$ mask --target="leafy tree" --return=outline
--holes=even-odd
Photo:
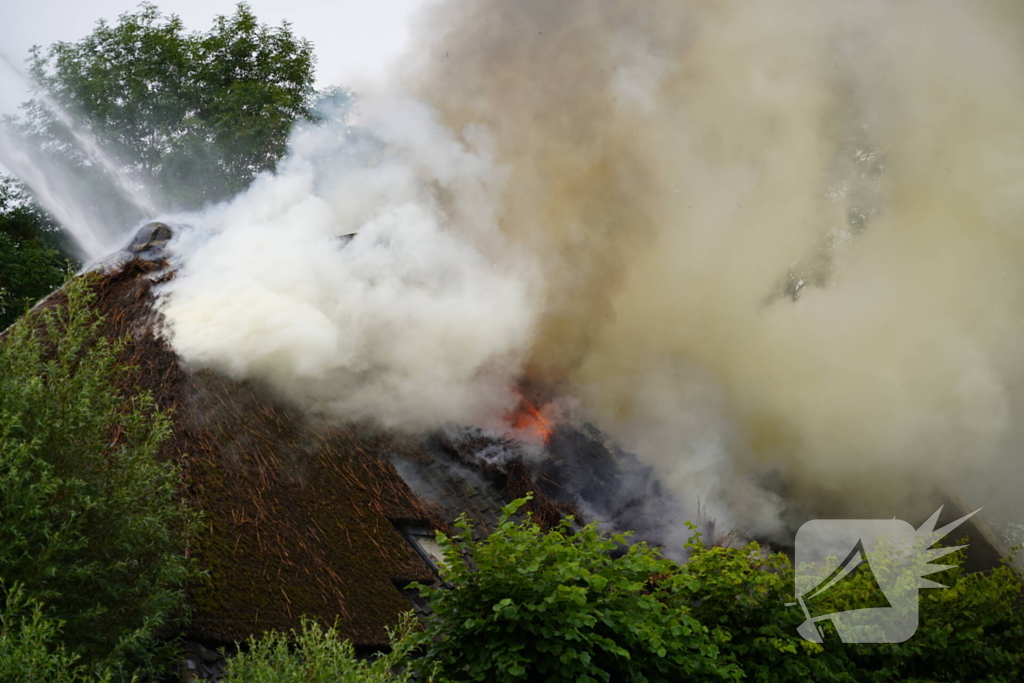
[[[251,641],[247,648],[229,660],[224,679],[227,683],[389,683],[406,683],[412,680],[410,671],[397,671],[414,646],[412,635],[417,624],[415,616],[408,612],[391,635],[392,647],[391,652],[371,660],[357,658],[354,648],[350,642],[341,640],[335,628],[325,629],[311,620],[303,620],[301,632],[284,633],[276,631],[267,632]],[[418,679],[426,683],[433,681],[433,675]]]
[[[91,34],[76,42],[58,42],[45,51],[35,48],[29,61],[31,74],[38,85],[37,97],[26,104],[20,130],[63,163],[83,170],[91,166],[43,99],[43,92],[80,118],[91,134],[123,165],[130,176],[141,185],[160,188],[177,208],[192,208],[227,197],[245,187],[257,173],[272,169],[285,151],[288,133],[295,120],[309,117],[314,78],[314,57],[311,43],[294,35],[288,23],[274,28],[260,24],[247,4],[239,4],[233,16],[220,16],[206,33],[188,33],[177,15],[164,16],[153,4],[143,4],[138,12],[122,14],[114,26],[100,20]]]
[[[521,499],[508,506],[495,532],[483,543],[473,543],[471,525],[463,518],[457,525],[460,531],[454,538],[437,535],[445,556],[444,578],[451,588],[420,588],[430,600],[434,614],[420,640],[425,652],[423,663],[438,666],[447,681],[628,681],[740,680],[739,667],[719,658],[719,649],[726,639],[721,630],[705,628],[690,611],[697,584],[646,544],[634,544],[617,560],[612,553],[625,542],[625,536],[604,536],[592,524],[574,533],[570,519],[546,533],[531,520],[518,524],[510,519],[527,499]]]
[[[195,571],[183,553],[185,540],[194,530],[195,519],[178,497],[178,471],[155,457],[159,445],[169,432],[169,422],[147,394],[126,395],[117,387],[130,384],[131,370],[117,363],[121,344],[102,337],[102,320],[90,310],[93,299],[89,276],[70,281],[63,290],[64,303],[24,317],[0,339],[0,576],[6,585],[21,585],[26,598],[43,606],[45,618],[64,622],[60,643],[93,671],[112,669],[121,679],[162,669],[176,648],[166,642],[184,606],[184,587]]]
[[[57,288],[64,279],[67,262],[61,255],[59,249],[62,245],[57,227],[31,200],[10,177],[0,176],[0,330],[6,329],[27,308]]]

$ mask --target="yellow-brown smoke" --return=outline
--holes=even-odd
[[[547,282],[547,307],[530,357],[533,374],[567,383],[609,427],[643,447],[671,473],[702,438],[738,457],[740,468],[779,472],[795,486],[827,493],[904,491],[908,480],[945,484],[984,470],[988,457],[1014,447],[1024,361],[1024,6],[1014,0],[977,2],[805,0],[649,1],[449,0],[426,12],[402,80],[455,131],[483,127],[494,138],[496,162],[507,174],[500,226],[506,236],[540,258]]]

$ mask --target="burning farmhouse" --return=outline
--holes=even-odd
[[[267,629],[288,630],[299,626],[301,616],[337,624],[340,634],[362,649],[384,646],[400,613],[422,606],[408,583],[436,581],[440,555],[433,537],[436,530],[450,531],[457,516],[465,514],[473,523],[478,538],[486,538],[507,503],[532,491],[534,497],[525,509],[546,528],[570,514],[581,520],[600,519],[613,529],[638,531],[638,538],[665,545],[680,512],[653,472],[590,426],[559,417],[546,409],[541,391],[524,389],[518,406],[508,417],[508,433],[453,426],[416,436],[361,421],[357,423],[312,416],[253,381],[235,381],[213,370],[190,370],[165,340],[157,304],[159,287],[176,276],[165,249],[173,229],[161,223],[146,225],[128,247],[89,274],[106,337],[128,339],[120,360],[137,369],[124,391],[148,390],[173,422],[173,435],[162,447],[161,457],[181,464],[185,496],[203,514],[204,530],[190,552],[210,577],[191,591],[192,615],[188,635],[197,654],[242,641]],[[58,291],[39,306],[60,305],[62,295]]]
[[[943,504],[942,526],[974,509],[950,491],[983,501],[1005,540],[1019,541],[1022,422],[1016,418],[1024,388],[1020,199],[1023,166],[1016,162],[1024,89],[1014,87],[1020,41],[991,29],[1005,23],[1001,8],[950,7],[924,32],[919,9],[837,2],[752,9],[749,3],[653,3],[647,12],[619,2],[558,9],[553,3],[482,2],[470,10],[441,2],[401,75],[364,93],[358,112],[294,126],[285,156],[235,197],[188,214],[171,202],[132,201],[137,216],[164,216],[86,274],[106,337],[123,339],[124,392],[148,391],[173,424],[160,456],[180,466],[182,491],[206,525],[188,550],[210,579],[192,589],[189,631],[197,671],[217,669],[211,650],[315,618],[365,650],[381,647],[401,612],[426,608],[406,586],[439,578],[438,533],[464,514],[484,540],[509,502],[534,492],[525,510],[545,528],[568,516],[627,532],[682,560],[692,519],[711,543],[753,539],[788,552],[799,525],[810,519],[904,519],[916,527]],[[986,569],[1009,553],[976,514],[957,531],[968,538],[967,570]],[[86,260],[101,257],[125,238],[72,214],[62,218]],[[59,305],[60,291],[39,305]]]
[[[624,451],[594,427],[551,408],[557,403],[537,385],[521,384],[519,404],[507,417],[505,433],[468,426],[449,426],[416,435],[364,421],[347,421],[310,414],[255,381],[232,379],[213,370],[188,368],[165,339],[158,301],[160,287],[176,276],[166,251],[173,229],[160,223],[146,225],[128,247],[89,274],[107,337],[128,338],[121,361],[138,369],[125,391],[148,390],[173,422],[173,435],[162,447],[161,457],[181,464],[185,496],[203,514],[204,528],[190,552],[210,578],[191,590],[190,665],[198,674],[215,675],[220,665],[215,649],[245,640],[268,629],[287,630],[298,627],[302,616],[337,625],[340,634],[365,651],[384,646],[401,612],[426,609],[409,583],[436,581],[441,557],[433,534],[450,531],[458,515],[467,515],[480,539],[486,538],[507,503],[532,491],[535,496],[525,509],[545,528],[571,514],[581,521],[600,520],[608,529],[627,531],[676,555],[682,548],[685,519],[699,519],[707,539],[728,544],[740,530],[714,529],[714,521],[682,506],[660,481],[656,471]],[[988,568],[1005,552],[980,521],[965,524],[971,543],[970,566]],[[943,515],[944,521],[961,512],[955,503]],[[59,305],[60,291],[39,305]]]

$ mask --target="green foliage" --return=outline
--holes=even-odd
[[[61,105],[83,119],[92,133],[141,183],[174,193],[166,198],[178,207],[191,208],[224,198],[244,188],[257,173],[272,169],[285,151],[288,133],[295,119],[307,118],[314,91],[314,57],[311,43],[295,36],[286,22],[275,29],[259,23],[247,4],[239,4],[233,16],[220,16],[206,33],[187,33],[179,17],[163,15],[153,4],[143,4],[137,12],[122,14],[115,26],[100,20],[91,34],[76,42],[57,42],[45,52],[34,50],[29,64],[35,81]],[[90,170],[66,131],[39,99],[28,102],[21,130],[74,168]]]
[[[804,640],[796,631],[805,617],[799,609],[785,607],[784,603],[793,601],[793,574],[788,558],[782,554],[765,554],[755,542],[741,548],[704,547],[698,536],[690,545],[692,552],[689,561],[680,569],[699,586],[693,613],[704,625],[726,631],[730,636],[722,648],[722,656],[739,663],[749,681],[849,681],[846,663],[828,656],[821,645]]]
[[[796,629],[805,618],[801,610],[785,604],[793,601],[794,572],[786,555],[765,553],[755,542],[743,548],[706,548],[696,534],[688,562],[679,566],[639,543],[617,559],[612,558],[625,538],[602,536],[592,525],[574,533],[569,521],[545,534],[533,522],[514,523],[510,518],[526,500],[509,505],[497,530],[485,542],[474,542],[464,519],[454,540],[438,535],[445,554],[444,587],[420,589],[430,600],[435,613],[425,632],[416,636],[425,655],[419,665],[437,665],[447,681],[576,680],[741,680],[768,683],[808,680],[839,683],[914,681],[1014,681],[1024,677],[1024,581],[1009,565],[987,573],[965,575],[956,567],[934,577],[951,588],[921,591],[920,629],[906,643],[847,645],[834,638],[820,645],[803,640]],[[852,575],[834,595],[836,611],[859,606],[877,587],[870,571]]]
[[[1024,582],[1012,567],[1002,566],[988,573],[964,574],[960,568],[962,551],[942,559],[943,563],[956,565],[953,569],[928,577],[950,588],[921,590],[918,632],[906,642],[894,644],[844,644],[836,636],[820,645],[799,638],[796,627],[805,619],[799,608],[784,606],[793,600],[794,574],[788,559],[783,554],[767,555],[755,543],[741,549],[705,548],[697,542],[689,562],[680,569],[701,583],[700,602],[692,612],[702,623],[727,630],[731,636],[721,652],[742,666],[747,680],[767,682],[801,680],[885,683],[900,681],[932,682],[947,681],[1015,681],[1024,675]],[[884,559],[872,565],[873,571],[853,574],[830,593],[826,611],[841,611],[865,606],[876,589],[873,573],[885,570]]]
[[[1024,679],[1024,585],[1019,574],[1007,564],[990,572],[966,574],[962,571],[963,550],[939,561],[953,566],[949,570],[927,577],[949,587],[944,589],[925,589],[920,592],[919,627],[913,637],[903,643],[876,645],[856,645],[844,647],[844,651],[859,673],[857,679],[877,683],[945,681],[1014,681]],[[835,610],[852,609],[862,602],[870,590],[869,577],[857,575],[845,590],[836,593]],[[880,571],[873,562],[873,572]]]
[[[5,329],[30,306],[57,288],[64,279],[67,262],[60,255],[58,248],[61,244],[57,226],[40,210],[11,178],[0,176],[0,330]]]
[[[109,675],[104,675],[100,678],[92,677],[78,664],[78,656],[67,652],[59,642],[61,623],[45,617],[40,605],[27,599],[21,586],[16,585],[9,590],[0,589],[5,595],[0,614],[0,680],[4,683],[75,683],[102,683],[110,680]]]
[[[425,663],[438,666],[446,680],[459,681],[626,681],[739,680],[739,668],[720,659],[718,650],[726,638],[720,629],[707,629],[689,611],[697,584],[645,544],[635,544],[616,560],[612,553],[626,542],[623,536],[605,536],[592,524],[574,533],[570,519],[546,533],[530,521],[518,524],[510,519],[527,499],[508,505],[496,530],[485,543],[473,543],[471,525],[463,518],[457,526],[461,530],[454,539],[438,536],[446,561],[444,578],[451,588],[420,588],[430,600],[434,615],[420,641],[426,653]]]
[[[193,564],[183,556],[183,542],[194,529],[195,519],[178,497],[178,472],[171,464],[157,462],[157,448],[169,432],[169,418],[157,411],[148,394],[126,395],[119,387],[130,383],[131,369],[118,366],[119,345],[101,336],[101,319],[91,312],[92,293],[87,278],[78,278],[65,286],[66,304],[30,315],[11,328],[0,344],[0,576],[7,585],[21,584],[27,598],[44,606],[45,616],[63,621],[62,644],[95,671],[109,667],[127,677],[128,672],[144,673],[162,668],[176,646],[162,643],[171,634],[183,606],[184,586],[193,575]]]
[[[409,671],[397,672],[414,647],[412,635],[417,624],[415,616],[408,612],[391,635],[392,651],[371,660],[359,660],[351,643],[341,639],[334,628],[324,629],[316,622],[303,619],[301,632],[287,634],[275,631],[268,632],[250,642],[247,650],[230,659],[223,681],[245,683],[404,683],[413,680]],[[418,680],[428,683],[434,678],[429,675]]]

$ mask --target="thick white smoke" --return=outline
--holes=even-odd
[[[1015,495],[1020,483],[1018,420],[1024,387],[1024,268],[1024,128],[1024,6],[1009,0],[982,2],[847,0],[580,2],[447,0],[423,15],[419,42],[387,89],[409,97],[368,96],[362,122],[375,142],[344,146],[330,127],[300,132],[281,171],[204,220],[216,233],[193,248],[167,294],[166,313],[176,346],[188,360],[261,380],[310,405],[413,428],[494,418],[511,405],[510,389],[522,372],[577,394],[588,414],[659,468],[683,495],[726,504],[715,512],[756,531],[775,529],[776,503],[751,482],[776,476],[799,498],[900,500],[911,485],[950,485],[967,476],[984,477],[991,458],[999,457],[1001,485],[984,488],[991,496]],[[359,234],[344,248],[335,236],[354,231]]]
[[[438,124],[427,107],[399,98],[365,103],[364,131],[353,135],[341,123],[305,128],[294,136],[291,153],[276,175],[259,179],[245,194],[195,220],[203,227],[181,238],[182,265],[175,279],[166,286],[164,308],[175,347],[191,364],[218,369],[233,377],[260,379],[301,404],[347,418],[377,420],[388,426],[425,430],[448,422],[468,424],[485,421],[515,406],[513,389],[535,329],[542,279],[530,260],[504,245],[498,226],[502,173],[488,153],[486,137],[464,142]],[[455,197],[448,209],[442,206],[443,196]]]

